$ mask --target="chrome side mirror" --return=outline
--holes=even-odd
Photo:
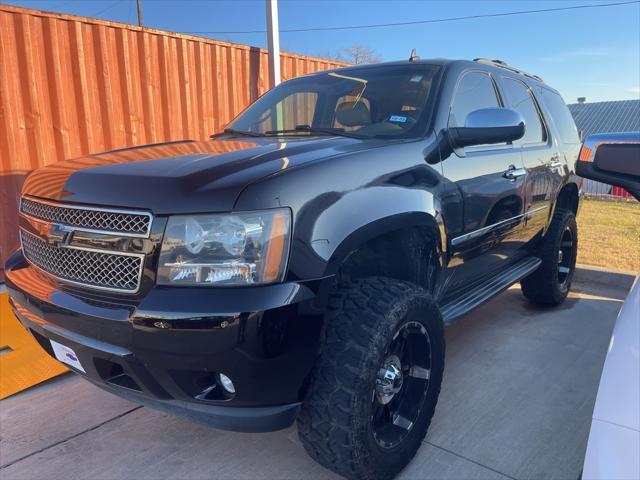
[[[477,145],[511,142],[519,139],[523,137],[525,132],[525,123],[523,118],[520,113],[514,110],[506,108],[484,108],[469,113],[466,118],[464,127],[453,127],[449,128],[449,135],[454,148],[459,148]]]

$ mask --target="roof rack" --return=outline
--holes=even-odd
[[[502,68],[528,77],[538,81],[544,83],[543,79],[537,75],[531,74],[515,67],[509,65],[505,62],[501,60],[497,59],[479,58],[475,58],[474,61],[480,63],[494,66]]]

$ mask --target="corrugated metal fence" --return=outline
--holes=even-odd
[[[258,48],[86,18],[0,5],[0,263],[5,260],[9,249],[16,244],[15,217],[19,188],[28,172],[39,166],[69,158],[127,146],[183,139],[204,139],[219,130],[246,106],[268,89],[267,51]],[[285,53],[281,57],[282,79],[344,65],[337,62]]]

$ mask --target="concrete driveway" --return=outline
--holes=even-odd
[[[405,479],[576,479],[581,469],[599,377],[616,315],[633,280],[631,276],[581,268],[577,273],[574,291],[560,309],[536,309],[526,303],[516,286],[447,329],[447,363],[442,391],[433,424],[417,456],[400,476]],[[4,479],[152,479],[171,478],[190,479],[209,478],[232,479],[316,479],[337,477],[308,459],[293,428],[272,434],[239,434],[214,430],[112,397],[74,375],[67,375],[0,402],[0,477]]]

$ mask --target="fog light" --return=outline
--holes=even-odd
[[[223,374],[219,374],[219,378],[220,382],[225,390],[230,393],[235,394],[235,388],[230,378]]]

